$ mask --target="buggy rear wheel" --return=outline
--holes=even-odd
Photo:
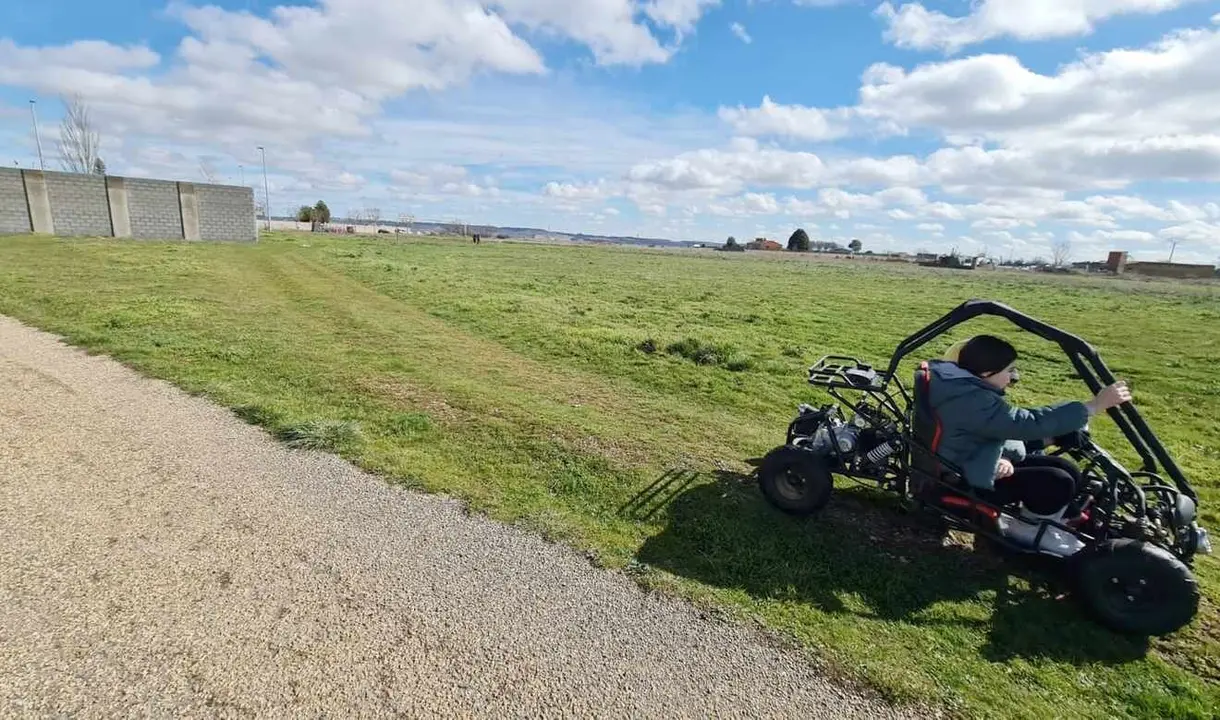
[[[828,503],[833,487],[833,478],[825,458],[804,450],[785,445],[773,450],[765,456],[757,471],[761,491],[769,503],[786,513],[797,516],[807,516],[817,513]]]
[[[1197,582],[1189,568],[1165,549],[1133,539],[1113,539],[1081,552],[1073,560],[1077,570],[1076,583],[1082,599],[1096,619],[1102,624],[1119,633],[1142,636],[1162,636],[1174,632],[1192,621],[1198,609],[1200,594]]]

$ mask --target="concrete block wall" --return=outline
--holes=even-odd
[[[0,233],[30,233],[32,229],[24,182],[21,172],[16,169],[0,168]]]
[[[104,177],[99,175],[66,173],[45,173],[46,184],[56,236],[112,236],[110,210]]]
[[[178,239],[183,238],[182,222],[176,182],[130,178],[124,178],[123,183],[126,190],[132,237],[139,239]]]
[[[254,197],[252,188],[214,185],[194,185],[198,203],[200,240],[245,240],[252,241],[257,239],[257,221],[254,206]]]
[[[253,190],[248,187],[199,184],[162,180],[0,168],[0,233],[41,233],[61,235],[228,241],[257,241],[257,234]]]

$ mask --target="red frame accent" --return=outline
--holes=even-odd
[[[943,504],[962,508],[972,509],[985,515],[993,520],[997,520],[1000,513],[993,508],[983,504],[972,501],[965,497],[949,494],[941,496],[941,501]]]
[[[935,429],[930,450],[935,454],[938,450],[939,444],[942,434],[943,427],[937,413],[931,408],[929,403],[929,410],[934,422]],[[930,376],[929,365],[927,361],[923,361],[920,365],[922,383],[925,397],[930,399]]]
[[[986,516],[993,521],[998,520],[1000,512],[987,505],[972,501],[968,498],[951,492],[941,494],[940,501],[944,505],[973,510]],[[943,426],[937,413],[929,407],[929,411],[933,419],[935,428],[930,451],[937,453],[943,430]],[[930,398],[930,375],[929,364],[926,360],[920,363],[921,377],[921,382],[925,398]]]

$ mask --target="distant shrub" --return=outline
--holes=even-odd
[[[702,346],[697,349],[691,357],[697,364],[704,365],[714,365],[719,363],[723,359],[719,349],[713,346]]]
[[[753,368],[753,362],[735,351],[731,346],[707,343],[694,338],[685,338],[670,344],[666,348],[666,353],[683,357],[699,365],[713,365],[722,366],[731,371],[740,371]]]
[[[724,364],[725,369],[734,372],[740,372],[752,369],[755,366],[753,360],[744,356],[738,355],[729,358]]]
[[[673,355],[677,355],[694,361],[697,354],[699,353],[703,346],[699,340],[692,338],[686,338],[669,344],[666,348],[666,352]]]

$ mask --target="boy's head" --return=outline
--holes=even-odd
[[[1004,389],[1010,384],[1018,381],[1019,375],[1014,365],[1018,355],[1015,348],[1005,340],[991,335],[978,335],[963,343],[957,353],[956,364],[998,389]]]

